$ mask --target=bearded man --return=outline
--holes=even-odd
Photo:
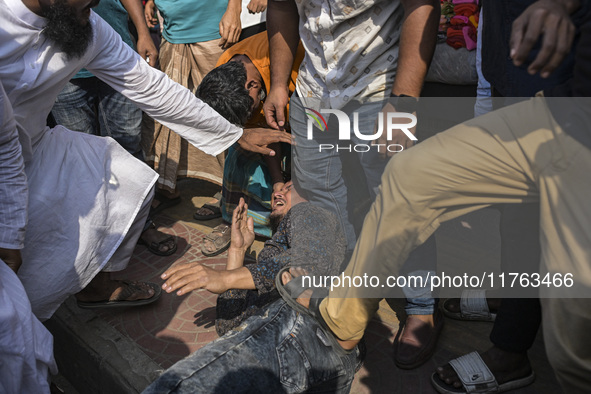
[[[12,108],[22,152],[17,155],[22,164],[3,168],[0,184],[4,198],[0,206],[0,256],[18,275],[25,288],[35,314],[41,320],[47,319],[69,295],[77,293],[78,301],[87,306],[140,305],[155,301],[161,292],[156,284],[113,281],[108,274],[126,267],[145,222],[149,209],[157,176],[148,166],[131,156],[113,140],[70,131],[60,126],[51,129],[44,124],[57,95],[76,72],[83,67],[127,97],[148,114],[174,130],[203,151],[215,156],[237,141],[246,149],[265,154],[274,154],[265,145],[278,141],[289,141],[289,135],[257,130],[245,132],[229,123],[185,89],[169,80],[163,73],[153,69],[136,53],[124,43],[114,30],[91,10],[98,0],[0,0],[1,13],[0,18],[0,79]],[[26,178],[25,187],[12,187]],[[0,150],[3,165],[7,152]]]

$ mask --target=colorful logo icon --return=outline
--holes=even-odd
[[[308,117],[315,121],[315,122],[320,130],[321,131],[327,131],[327,123],[323,116],[319,113],[319,112],[307,107],[305,107],[306,113]]]

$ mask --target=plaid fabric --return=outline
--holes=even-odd
[[[254,222],[254,229],[256,234],[270,238],[272,234],[269,219],[269,215],[271,211],[271,197],[273,190],[272,181],[266,164],[261,156],[256,154],[247,154],[233,146],[228,151],[224,165],[221,206],[222,215],[224,220],[231,223],[233,211],[243,196],[248,206],[248,216],[252,217]]]

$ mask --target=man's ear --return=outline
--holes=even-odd
[[[249,90],[254,88],[255,89],[260,87],[260,84],[254,79],[250,79],[252,80],[248,80],[246,86],[247,90]]]

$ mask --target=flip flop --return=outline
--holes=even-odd
[[[496,313],[490,311],[487,304],[486,291],[484,290],[464,290],[461,295],[461,299],[449,299],[444,302],[441,308],[445,316],[458,320],[471,321],[476,321],[493,322],[496,318]],[[447,307],[449,301],[453,300],[460,301],[460,312],[452,312]]]
[[[210,257],[218,255],[222,253],[227,250],[230,246],[231,242],[231,227],[228,225],[222,224],[215,227],[210,234],[205,235],[205,240],[208,240],[212,242],[214,246],[214,250],[212,251],[206,249],[204,244],[201,248],[203,255]]]
[[[161,294],[161,287],[155,283],[149,282],[141,282],[146,284],[154,290],[154,295],[147,299],[134,300],[130,301],[124,300],[109,300],[93,302],[77,301],[78,307],[85,309],[110,308],[117,307],[126,307],[146,305],[154,302],[160,298]],[[120,281],[126,285],[126,287],[119,296],[125,295],[125,297],[129,297],[136,290],[138,290],[137,282],[127,281]]]
[[[207,214],[199,214],[199,211],[195,212],[193,216],[196,220],[200,220],[202,221],[215,219],[221,217],[222,215],[220,207],[222,195],[218,192],[213,196],[218,200],[217,203],[211,204],[203,204],[200,209],[207,209],[213,213]]]
[[[535,375],[533,371],[528,376],[499,384],[490,370],[477,352],[472,352],[451,361],[449,363],[456,372],[463,386],[462,388],[456,388],[442,380],[436,372],[431,376],[431,383],[438,392],[444,394],[452,394],[478,392],[479,393],[499,393],[517,389],[531,384],[535,379]]]

